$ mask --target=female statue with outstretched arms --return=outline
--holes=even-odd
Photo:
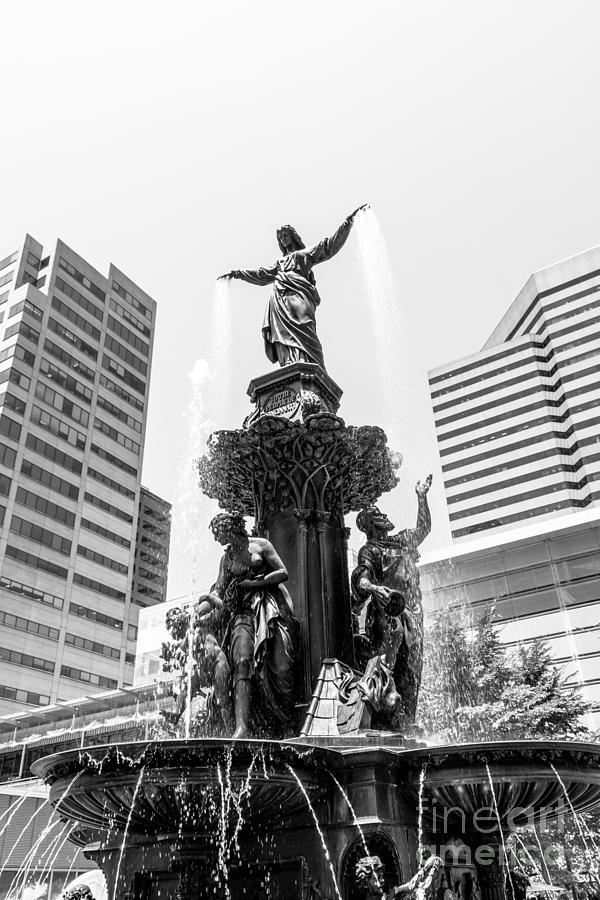
[[[256,285],[273,285],[265,313],[262,329],[266,354],[271,362],[284,366],[296,362],[311,362],[325,368],[322,347],[316,331],[316,307],[321,303],[313,271],[314,265],[332,258],[342,248],[346,241],[358,212],[367,206],[360,207],[344,220],[335,233],[307,249],[294,227],[290,225],[284,225],[277,230],[277,239],[282,255],[273,266],[254,270],[234,270],[220,277],[225,278],[237,278]]]

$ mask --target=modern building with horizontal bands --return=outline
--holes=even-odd
[[[139,608],[165,599],[169,506],[140,487],[157,303],[112,264],[105,277],[61,241],[46,255],[41,244],[27,235],[20,247],[0,258],[0,710],[7,714],[23,706],[53,704],[96,691],[111,690],[132,684]],[[160,513],[160,535],[149,527]]]
[[[529,520],[542,521],[598,505],[600,493],[600,246],[532,274],[480,352],[430,371],[429,382],[453,541],[463,541],[482,532],[501,532]]]

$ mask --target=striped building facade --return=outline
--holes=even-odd
[[[480,352],[429,372],[429,381],[453,541],[463,541],[477,534],[504,531],[532,519],[542,521],[597,505],[600,497],[600,371],[600,246],[542,270],[532,275]]]

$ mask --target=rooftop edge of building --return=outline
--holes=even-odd
[[[449,545],[437,550],[422,553],[419,563],[420,567],[441,563],[446,563],[459,558],[506,548],[549,535],[555,536],[586,529],[595,524],[600,525],[600,508],[595,507],[584,510],[560,515],[553,519],[533,522],[501,532],[494,530],[482,537],[473,538],[467,541]]]
[[[588,278],[600,275],[600,244],[535,271],[530,276],[496,327],[483,345],[482,350],[486,350],[504,343],[511,339],[513,330],[530,304],[547,293],[556,293],[561,290],[566,289]]]
[[[520,340],[525,343],[529,339],[529,335],[515,335],[511,334],[530,305],[547,292],[557,292],[593,277],[600,277],[600,245],[599,245],[534,272],[527,281],[481,349],[428,370],[428,379],[444,374],[448,375],[462,365],[480,361],[484,365],[486,352],[492,353],[500,347]]]

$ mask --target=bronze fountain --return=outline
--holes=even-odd
[[[375,504],[398,483],[398,461],[379,426],[349,426],[338,415],[342,391],[327,373],[316,328],[317,289],[312,267],[340,251],[356,219],[357,209],[332,236],[307,249],[291,225],[277,231],[281,255],[272,267],[233,271],[226,276],[272,287],[262,329],[267,357],[279,367],[251,381],[248,392],[254,408],[240,429],[216,432],[198,465],[200,486],[224,510],[211,521],[212,534],[225,548],[213,588],[171,618],[172,643],[164,648],[165,667],[176,671],[192,653],[191,681],[185,690],[183,673],[174,714],[191,735],[59,753],[34,763],[34,771],[51,785],[51,800],[61,817],[76,825],[71,837],[106,872],[110,896],[146,900],[191,900],[198,897],[345,898],[411,895],[422,900],[447,897],[500,900],[507,874],[500,857],[504,834],[518,823],[561,815],[567,804],[563,788],[577,812],[600,802],[600,754],[597,745],[546,741],[488,743],[427,747],[414,724],[423,658],[423,615],[417,563],[419,546],[431,528],[427,498],[431,477],[418,484],[416,527],[398,531]],[[353,510],[366,539],[353,572],[348,571],[348,537],[345,516]],[[255,520],[251,534],[246,531],[245,516]]]

